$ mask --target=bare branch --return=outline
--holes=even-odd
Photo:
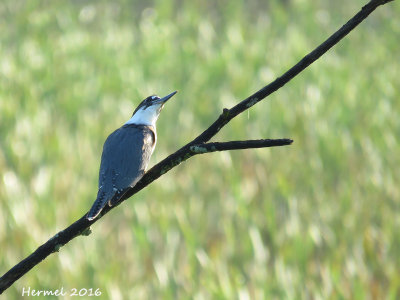
[[[299,62],[280,77],[271,83],[239,103],[230,109],[224,109],[222,114],[218,118],[212,125],[192,141],[151,168],[136,185],[133,189],[128,190],[121,202],[133,195],[167,172],[174,167],[196,154],[196,147],[202,147],[211,153],[214,146],[217,151],[238,149],[242,149],[244,141],[239,141],[223,143],[205,143],[218,133],[220,129],[236,116],[249,108],[280,88],[288,82],[325,53],[336,44],[360,23],[379,6],[387,3],[393,0],[371,0],[352,18],[343,26],[318,47],[307,55]],[[65,229],[61,231],[54,236],[23,260],[12,268],[0,278],[0,295],[18,279],[25,274],[52,253],[59,251],[60,248],[78,235],[86,235],[90,234],[90,226],[101,218],[97,218],[90,222],[86,219],[85,214],[81,218]],[[256,146],[259,141],[246,141],[250,142],[245,148],[269,147],[260,145]],[[105,214],[116,206],[112,207],[106,207],[101,214]],[[282,140],[290,144],[292,140]]]
[[[269,147],[290,145],[294,141],[290,139],[261,139],[259,140],[232,141],[226,142],[216,142],[190,146],[190,150],[197,154],[212,153],[210,152],[233,150],[239,150],[255,148],[262,148]]]

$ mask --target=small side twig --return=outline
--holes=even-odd
[[[237,150],[260,148],[280,146],[283,146],[292,144],[293,140],[289,139],[260,139],[256,140],[235,141],[223,142],[216,142],[190,146],[191,151],[197,154],[209,153],[218,151]]]

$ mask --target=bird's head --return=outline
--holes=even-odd
[[[176,91],[162,98],[156,95],[149,96],[143,100],[135,110],[132,115],[132,116],[125,124],[147,125],[154,126],[165,103],[173,96],[178,92]]]

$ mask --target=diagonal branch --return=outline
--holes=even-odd
[[[352,18],[336,32],[314,50],[307,55],[299,62],[280,77],[271,83],[239,103],[230,109],[224,109],[222,113],[214,123],[202,133],[192,141],[151,168],[136,185],[125,194],[123,201],[130,197],[173,168],[194,155],[200,154],[197,150],[202,147],[211,153],[214,148],[218,151],[238,149],[242,149],[244,141],[240,141],[223,143],[206,143],[214,136],[231,120],[236,116],[249,108],[280,88],[329,50],[373,12],[376,8],[394,0],[371,0]],[[98,218],[90,222],[86,219],[85,214],[81,218],[65,229],[61,231],[54,236],[23,260],[12,268],[0,278],[0,294],[3,292],[17,280],[52,253],[58,252],[60,248],[78,235],[86,235],[90,234],[90,226],[101,218]],[[259,141],[248,141],[251,142],[247,148],[253,148]],[[106,214],[110,210],[115,207],[107,207],[103,210],[102,215]],[[286,140],[288,145],[292,142],[290,140]]]

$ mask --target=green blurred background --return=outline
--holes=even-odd
[[[394,2],[379,9],[338,45],[282,89],[235,119],[215,137],[216,141],[264,138],[293,138],[295,142],[289,147],[216,153],[195,157],[177,167],[116,209],[92,227],[93,233],[88,237],[79,237],[48,258],[15,283],[4,295],[8,299],[19,299],[23,288],[40,289],[101,289],[102,298],[123,299],[394,299],[400,297],[400,131],[399,74],[400,6]],[[2,274],[56,233],[83,215],[90,207],[96,196],[99,165],[103,142],[108,135],[128,119],[136,105],[145,97],[154,93],[164,95],[175,90],[180,91],[166,106],[158,122],[158,145],[151,160],[151,166],[190,140],[215,120],[224,107],[230,107],[279,76],[348,20],[367,1],[238,1],[43,1],[2,0],[0,6],[0,269]]]

